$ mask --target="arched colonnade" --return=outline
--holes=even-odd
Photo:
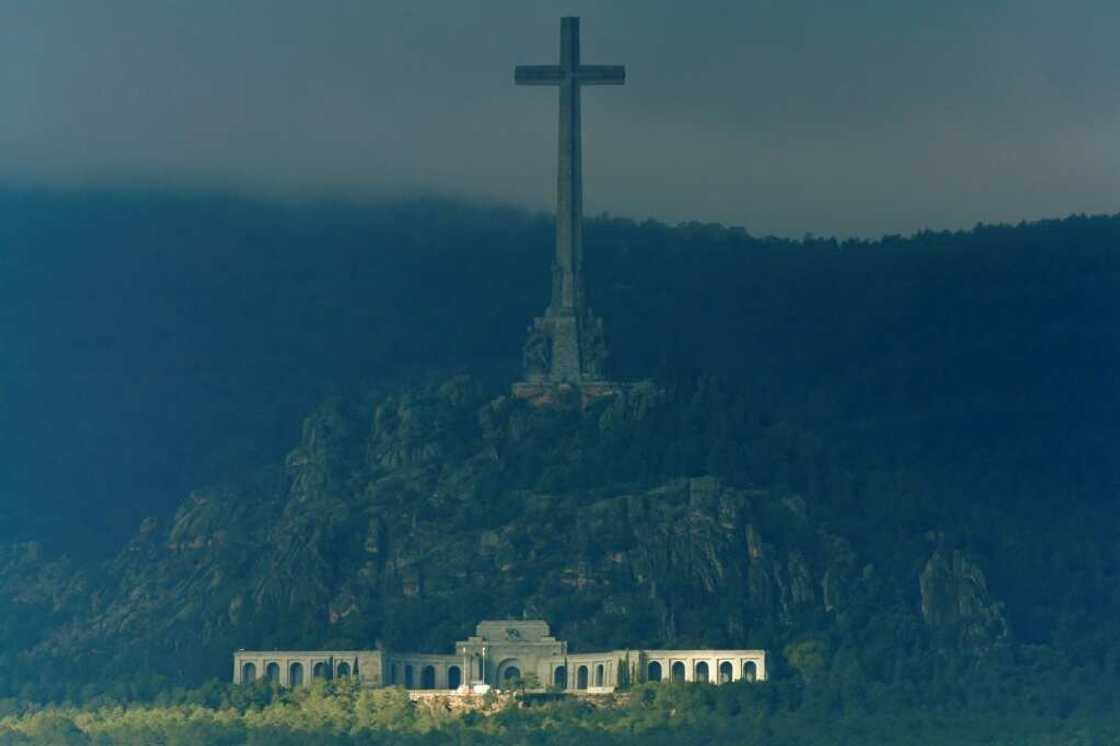
[[[446,656],[419,656],[415,658],[390,657],[385,661],[384,684],[388,686],[399,686],[411,690],[456,690],[466,682],[462,661],[456,657]]]
[[[750,655],[734,654],[735,651],[648,651],[643,654],[644,661],[641,676],[644,681],[651,682],[674,681],[704,682],[722,684],[743,680],[751,682],[765,680],[766,676],[764,655]]]
[[[264,654],[258,658],[238,660],[234,675],[235,683],[248,684],[261,680],[267,680],[286,687],[297,687],[305,685],[314,679],[347,679],[361,674],[358,658],[354,656],[336,656],[313,653],[315,654],[275,656]]]

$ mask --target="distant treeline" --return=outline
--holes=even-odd
[[[479,703],[474,709],[449,711],[444,704],[411,703],[404,689],[362,690],[352,686],[321,685],[291,693],[258,686],[242,688],[213,684],[195,690],[164,693],[158,705],[125,707],[108,704],[78,708],[51,708],[0,717],[0,744],[7,746],[224,746],[398,746],[447,744],[498,746],[529,744],[579,746],[755,744],[922,746],[1064,746],[1114,743],[1120,740],[1120,722],[1114,713],[1075,712],[1059,716],[1048,708],[1057,688],[1034,685],[1031,701],[995,700],[966,703],[949,713],[925,704],[903,704],[886,689],[864,694],[858,703],[842,701],[842,693],[829,687],[792,684],[734,685],[682,684],[647,685],[613,698],[574,699],[522,708],[515,701]],[[1026,693],[1009,686],[1006,693]]]

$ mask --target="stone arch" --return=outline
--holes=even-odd
[[[577,689],[581,690],[585,690],[588,688],[589,678],[589,673],[587,665],[580,665],[577,671]]]
[[[718,683],[723,684],[732,682],[733,678],[733,667],[730,661],[725,661],[719,664],[718,673]]]
[[[560,665],[554,670],[553,681],[554,686],[561,689],[566,689],[568,684],[567,677],[567,669],[565,665]]]
[[[743,664],[743,678],[750,682],[753,682],[757,680],[757,664],[753,661],[748,661]]]
[[[337,666],[337,676],[340,678],[348,678],[351,673],[350,666],[348,662],[342,661]]]
[[[426,690],[430,690],[435,688],[435,668],[431,665],[426,665],[421,669],[420,684],[420,688]]]
[[[522,678],[521,664],[519,660],[515,658],[510,658],[500,662],[497,669],[497,680],[498,686],[509,685]]]
[[[650,661],[647,666],[647,672],[646,679],[650,682],[661,682],[663,674],[661,663],[657,661]]]
[[[298,687],[303,685],[304,677],[304,667],[302,663],[297,661],[290,664],[289,669],[289,686],[293,688]]]
[[[709,682],[710,677],[709,667],[706,661],[700,661],[695,664],[693,681]]]
[[[405,664],[404,669],[404,687],[407,689],[414,689],[414,670],[412,664]]]
[[[453,665],[448,668],[447,676],[448,682],[448,689],[455,690],[461,686],[462,682],[462,676],[460,667],[456,665]]]
[[[329,678],[328,673],[328,666],[326,662],[321,661],[313,664],[312,675],[312,679],[324,679]]]
[[[268,663],[265,670],[267,679],[271,682],[279,683],[280,679],[280,668],[277,662],[273,661]]]
[[[247,662],[242,665],[241,679],[241,683],[246,684],[253,683],[256,679],[257,672],[256,669],[256,665],[252,662]]]
[[[676,661],[671,666],[671,680],[677,682],[681,682],[685,681],[685,676],[686,672],[684,663],[681,661]]]
[[[595,666],[594,681],[594,687],[603,687],[605,684],[605,669],[604,665],[600,663]]]

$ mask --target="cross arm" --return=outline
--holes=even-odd
[[[575,78],[583,85],[622,85],[625,81],[625,67],[621,65],[580,65],[577,69]]]
[[[561,67],[554,65],[523,65],[515,67],[515,84],[522,85],[558,85],[563,78],[563,71]]]

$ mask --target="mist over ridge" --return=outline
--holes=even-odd
[[[300,2],[156,4],[119,0],[113,10],[46,2],[11,7],[0,35],[6,116],[0,123],[0,179],[59,186],[157,178],[175,186],[240,189],[273,196],[321,190],[375,197],[408,187],[484,195],[542,210],[553,199],[555,95],[512,86],[512,66],[552,61],[559,14],[583,16],[586,60],[629,65],[626,90],[584,96],[588,212],[742,224],[759,233],[868,235],[1114,210],[1120,164],[1114,144],[1117,116],[1114,46],[1120,23],[1107,0],[1081,0],[1061,7],[1042,1],[951,0],[932,6],[872,2],[840,7],[810,0],[734,4],[636,0],[603,3],[494,0],[483,9],[454,6],[419,8],[336,0],[312,7]]]

